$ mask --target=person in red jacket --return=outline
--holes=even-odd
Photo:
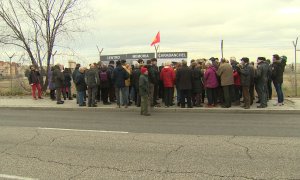
[[[231,65],[233,69],[234,85],[234,97],[233,95],[234,100],[233,100],[235,105],[238,106],[240,105],[240,99],[242,94],[241,91],[242,93],[241,84],[241,80],[239,72],[237,70],[237,65],[239,64],[233,56],[230,61],[231,63]]]
[[[164,89],[164,98],[165,106],[168,107],[172,106],[173,104],[173,95],[174,91],[175,77],[176,77],[174,69],[171,67],[171,63],[170,62],[166,62],[164,67],[161,71],[160,75],[160,79],[163,81]]]

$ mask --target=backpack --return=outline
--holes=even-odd
[[[103,81],[107,81],[108,80],[108,76],[106,70],[105,72],[101,71],[103,72],[100,72],[100,80]]]

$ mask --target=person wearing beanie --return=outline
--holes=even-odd
[[[241,82],[243,97],[244,101],[244,105],[242,107],[245,109],[250,109],[250,92],[249,90],[251,82],[249,63],[249,58],[245,57],[241,59],[241,63],[238,67],[240,68],[238,70],[241,76]]]
[[[278,100],[278,102],[273,106],[280,106],[284,105],[284,97],[282,89],[283,79],[283,75],[285,68],[287,59],[285,56],[282,58],[278,57],[280,56],[276,54],[274,55],[273,56],[272,74],[272,80],[277,94]]]
[[[257,59],[257,63],[258,65],[256,71],[256,88],[259,99],[259,101],[260,105],[256,107],[258,108],[266,108],[267,106],[267,91],[268,73],[268,66],[266,62],[266,58],[262,57],[258,57]]]
[[[149,86],[148,69],[146,67],[142,67],[141,70],[141,75],[139,79],[139,94],[141,97],[141,115],[148,116],[150,116],[150,114],[148,110],[149,104],[149,94],[150,96]]]

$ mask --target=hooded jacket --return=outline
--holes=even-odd
[[[119,66],[114,69],[112,78],[115,86],[117,88],[121,88],[125,87],[125,79],[126,81],[129,77],[129,75],[126,71],[122,66]]]

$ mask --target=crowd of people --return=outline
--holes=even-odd
[[[166,62],[160,66],[157,65],[157,59],[154,58],[145,62],[141,59],[137,60],[130,64],[125,60],[117,61],[110,61],[108,65],[101,62],[90,64],[88,68],[84,67],[78,64],[73,72],[59,64],[55,65],[49,73],[49,79],[50,99],[56,100],[57,104],[64,104],[62,98],[72,100],[71,85],[72,87],[72,80],[76,87],[76,100],[80,107],[86,106],[91,107],[97,107],[97,103],[101,102],[105,105],[109,105],[115,103],[119,108],[134,105],[141,108],[141,115],[149,115],[148,107],[160,106],[164,105],[166,108],[177,105],[182,108],[204,107],[211,108],[219,106],[223,108],[229,108],[233,105],[248,109],[255,102],[255,90],[257,95],[258,108],[267,108],[268,102],[272,97],[272,82],[274,84],[278,99],[275,106],[280,106],[284,105],[284,96],[282,91],[283,75],[288,57],[275,54],[273,57],[272,62],[264,57],[258,57],[256,63],[252,62],[246,56],[239,61],[231,56],[230,60],[214,58],[207,59],[191,60],[190,65],[184,60],[178,63]],[[32,96],[36,100],[36,88],[38,91],[38,98],[42,98],[39,80],[40,73],[31,65],[31,72],[28,78],[32,88]],[[162,103],[159,103],[160,98]]]

